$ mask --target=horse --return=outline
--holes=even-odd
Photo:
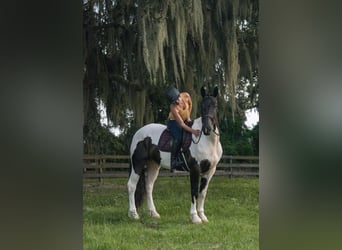
[[[194,120],[192,128],[202,130],[199,137],[192,135],[192,141],[188,150],[184,152],[183,156],[186,162],[187,170],[190,174],[191,193],[190,220],[197,224],[209,221],[204,212],[204,205],[207,192],[208,186],[216,170],[217,165],[222,156],[222,147],[220,141],[217,113],[217,102],[218,88],[215,87],[212,95],[207,94],[206,88],[202,87],[201,90],[202,99],[201,106],[201,117]],[[129,205],[128,216],[136,220],[141,219],[136,208],[142,205],[144,195],[146,195],[147,207],[150,215],[154,218],[161,218],[155,207],[152,194],[154,185],[159,173],[160,167],[170,169],[170,152],[161,151],[158,146],[158,142],[164,130],[168,128],[163,124],[151,123],[142,127],[134,134],[130,149],[130,170],[129,179],[127,184],[129,200]]]

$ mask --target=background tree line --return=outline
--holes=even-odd
[[[211,90],[215,84],[219,87],[219,116],[221,141],[225,154],[254,155],[258,154],[258,125],[252,130],[248,130],[245,125],[245,110],[258,106],[258,22],[259,8],[257,0],[110,0],[84,0],[83,23],[84,78],[83,82],[84,104],[84,153],[93,154],[128,154],[129,143],[134,132],[143,125],[151,122],[166,123],[169,108],[164,95],[165,89],[172,85],[183,91],[189,92],[193,100],[193,118],[198,117],[198,105],[201,100],[200,89],[204,84]],[[106,106],[106,114],[111,125],[120,127],[122,132],[118,137],[111,134],[108,127],[100,125],[99,102]]]

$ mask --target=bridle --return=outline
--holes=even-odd
[[[212,115],[206,114],[204,115],[202,115],[202,125],[201,132],[199,138],[196,143],[192,138],[192,142],[195,144],[198,144],[200,140],[202,135],[204,132],[203,133],[204,128],[204,125],[203,118],[207,118],[210,119],[213,125],[213,130],[209,131],[212,132],[217,136],[219,136],[219,132],[216,132],[216,128],[218,128],[218,121],[216,115]]]
[[[218,123],[217,118],[211,115],[205,115],[201,117],[207,117],[211,120],[213,125],[213,129],[212,132],[218,136],[219,136],[219,133],[215,131],[216,129],[217,127],[218,129]],[[200,131],[203,131],[203,123],[202,126],[202,130]]]

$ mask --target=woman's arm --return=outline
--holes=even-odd
[[[200,132],[200,130],[195,130],[186,125],[179,114],[178,109],[177,111],[176,105],[172,104],[170,106],[170,110],[174,117],[177,123],[185,130],[197,136],[199,136]]]

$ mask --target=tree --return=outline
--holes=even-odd
[[[258,105],[258,1],[254,0],[201,0],[89,0],[84,2],[84,54],[85,66],[84,89],[84,115],[86,128],[91,119],[99,119],[93,113],[97,112],[96,104],[100,100],[105,104],[108,118],[116,125],[128,130],[127,126],[137,128],[149,122],[165,122],[168,110],[163,94],[167,86],[172,85],[189,92],[193,98],[194,114],[198,115],[197,104],[200,100],[200,89],[204,84],[211,88],[217,84],[220,90],[219,111],[219,121],[232,117],[232,121],[244,119],[244,110],[249,107]],[[240,95],[241,90],[248,95]],[[84,133],[90,133],[88,129]]]

